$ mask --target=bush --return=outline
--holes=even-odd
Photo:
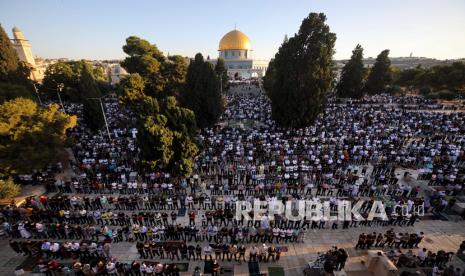
[[[391,95],[401,95],[402,93],[402,88],[400,86],[396,85],[393,85],[386,88],[386,93],[390,94]]]
[[[17,184],[15,184],[11,178],[10,179],[4,180],[0,180],[0,199],[11,199],[15,197],[20,194],[21,190],[21,187]]]
[[[420,87],[419,92],[420,94],[425,96],[431,93],[432,91],[430,87],[429,86],[425,86],[421,88]]]
[[[6,101],[14,99],[20,97],[26,98],[34,100],[36,99],[33,93],[26,88],[25,86],[21,85],[14,84],[8,83],[0,83],[0,104]]]
[[[458,93],[452,91],[446,90],[443,90],[428,94],[425,97],[429,99],[435,99],[448,100],[452,100],[456,99],[459,95]]]
[[[447,90],[444,90],[436,92],[438,96],[439,99],[448,100],[454,100],[458,95],[454,92]]]

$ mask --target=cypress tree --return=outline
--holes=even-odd
[[[383,93],[386,87],[389,83],[391,79],[390,74],[390,68],[391,62],[388,56],[390,51],[386,49],[381,52],[377,57],[374,65],[369,75],[364,87],[364,92],[371,95],[381,93]]]
[[[336,35],[330,32],[329,26],[325,24],[326,16],[322,13],[311,13],[308,17],[304,19],[297,34],[282,44],[274,60],[275,75],[271,91],[268,91],[272,105],[272,117],[276,120],[278,124],[285,127],[298,128],[305,127],[311,124],[322,110],[326,94],[329,90],[333,79],[332,66],[332,57],[334,53],[334,46],[336,39]]]
[[[345,65],[342,70],[341,77],[337,87],[337,94],[339,97],[362,98],[363,96],[363,76],[364,72],[363,61],[363,47],[358,43],[352,53],[351,59]]]
[[[0,82],[11,82],[12,75],[16,75],[19,65],[19,60],[15,50],[9,38],[1,25],[0,26]]]
[[[104,124],[104,120],[99,100],[97,98],[101,97],[101,93],[96,82],[93,78],[91,74],[87,65],[83,69],[81,76],[80,83],[80,88],[82,97],[83,109],[84,122],[93,130],[98,130],[102,128]]]
[[[204,61],[203,57],[199,52],[195,57],[194,61],[189,65],[186,80],[186,88],[184,92],[183,100],[185,105],[194,112],[197,121],[197,125],[202,128],[204,127],[211,126],[217,122],[224,108],[222,97],[220,93],[218,80],[215,72],[210,63]]]

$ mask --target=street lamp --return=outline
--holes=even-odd
[[[64,84],[62,83],[57,83],[57,93],[60,103],[65,114],[66,114],[66,111],[64,106],[60,95],[64,87]]]
[[[56,86],[56,92],[60,102],[62,108],[65,114],[66,114],[66,111],[63,104],[60,94],[62,91],[64,87],[64,84],[63,83],[59,83],[52,79],[52,81],[56,84],[57,88]]]
[[[94,98],[88,98],[86,99],[93,100],[99,100],[103,116],[107,132],[109,140],[111,141],[111,136],[110,134],[108,125],[104,109],[102,101],[102,97],[103,98],[107,96],[109,95],[105,95],[105,96]]]
[[[43,105],[41,99],[37,88],[35,83],[33,81],[32,84],[34,88],[35,92],[41,106]]]

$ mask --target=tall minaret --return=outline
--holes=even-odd
[[[19,28],[15,27],[13,29],[13,44],[20,60],[30,64],[32,67],[36,67],[34,56],[33,57],[31,46],[28,40],[26,40],[22,32]]]
[[[19,28],[15,27],[11,30],[13,31],[13,36],[14,38],[12,39],[13,45],[15,49],[20,60],[28,64],[32,67],[31,74],[31,78],[34,80],[39,81],[38,76],[36,76],[35,67],[36,69],[36,63],[33,55],[31,46],[28,40],[26,40],[22,32]]]

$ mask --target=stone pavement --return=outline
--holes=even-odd
[[[348,252],[350,257],[354,259],[358,259],[366,254],[366,250],[355,250],[354,246],[360,233],[370,231],[385,232],[389,227],[363,227],[359,228],[353,228],[346,230],[341,229],[335,230],[328,229],[322,230],[309,230],[306,236],[305,244],[287,244],[289,251],[283,254],[280,261],[275,263],[259,263],[261,273],[268,273],[268,267],[284,267],[286,275],[303,275],[303,270],[308,262],[314,260],[319,252],[324,252],[328,250],[333,246],[344,247]],[[420,248],[424,247],[435,252],[441,249],[447,252],[451,251],[456,252],[460,244],[465,238],[465,221],[454,222],[437,220],[437,221],[428,220],[419,222],[413,227],[394,227],[395,231],[404,232],[417,232],[421,231],[425,232],[425,238],[420,245]],[[9,248],[7,239],[0,240],[0,245],[3,249],[0,252],[0,275],[12,275],[15,267],[22,263],[26,257],[18,256]],[[112,255],[117,259],[121,261],[129,261],[140,258],[139,257],[134,243],[121,242],[112,245]],[[246,263],[241,264],[234,262],[220,262],[220,265],[228,267],[234,267],[234,275],[248,275],[248,267]],[[196,266],[203,268],[203,262],[199,261],[191,261],[189,265],[189,271],[180,274],[183,275],[191,275]],[[465,263],[455,257],[451,264],[465,268]],[[163,262],[171,262],[164,258]],[[173,261],[175,262],[185,262],[186,261]],[[417,249],[413,251],[416,253]]]

